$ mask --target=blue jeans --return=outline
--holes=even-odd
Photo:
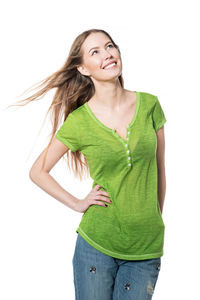
[[[107,255],[101,252],[90,245],[83,239],[79,233],[78,234],[73,259],[72,258],[75,291],[75,300],[151,300],[158,277],[161,265],[161,258],[141,260],[124,260],[115,258]]]

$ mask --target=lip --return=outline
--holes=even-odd
[[[106,64],[103,68],[103,69],[107,66],[113,63],[116,63],[117,65],[117,61],[115,60],[112,61]]]

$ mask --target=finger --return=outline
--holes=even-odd
[[[94,191],[98,191],[100,187],[101,189],[102,187],[103,186],[97,185],[93,188]]]
[[[94,203],[92,204],[96,204],[102,206],[107,207],[107,203],[106,205],[105,203],[100,201],[94,200]]]
[[[105,196],[103,196],[99,194],[98,193],[95,197],[94,195],[95,199],[96,200],[100,200],[105,201],[109,203],[111,203],[112,202],[110,198]]]
[[[100,190],[100,191],[97,192],[100,194],[102,194],[108,197],[110,197],[108,193],[108,192]]]

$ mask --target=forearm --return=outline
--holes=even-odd
[[[159,169],[158,167],[158,199],[160,207],[161,213],[163,212],[164,201],[166,192],[166,182],[165,169],[163,168]]]
[[[78,199],[68,192],[62,188],[56,180],[47,172],[42,171],[38,172],[31,171],[29,174],[30,179],[37,185],[46,192],[53,197],[64,204],[70,208],[74,210],[76,203],[77,203]]]

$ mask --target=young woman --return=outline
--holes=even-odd
[[[56,87],[56,92],[49,110],[53,111],[53,128],[50,142],[34,163],[30,171],[30,177],[33,182],[53,197],[77,212],[83,213],[81,221],[76,231],[77,237],[73,260],[74,281],[76,300],[98,300],[125,299],[146,300],[152,299],[160,269],[163,252],[165,227],[162,216],[166,185],[164,158],[165,145],[164,130],[165,116],[157,96],[149,93],[129,90],[125,89],[122,74],[122,62],[119,47],[105,30],[93,29],[82,33],[77,37],[72,45],[67,59],[63,67],[45,80],[41,90],[23,101],[33,101],[51,89]],[[91,190],[84,199],[78,199],[62,188],[49,173],[64,154],[72,162],[74,175],[81,178],[85,169],[94,181]],[[65,120],[57,131],[60,116]]]

